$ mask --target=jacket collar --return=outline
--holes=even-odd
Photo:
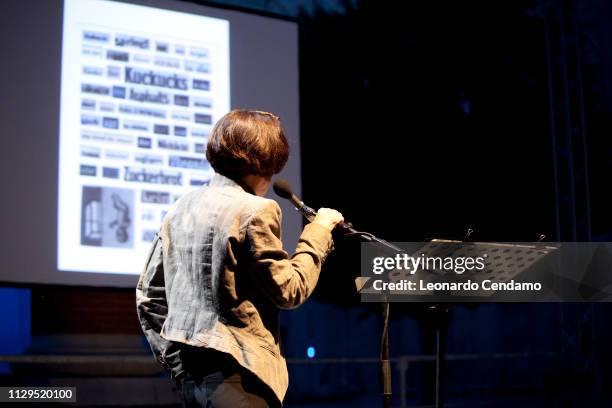
[[[233,179],[223,175],[219,173],[215,173],[212,178],[209,184],[210,187],[229,187],[239,189],[251,194],[255,194],[251,188],[241,181],[237,181]]]

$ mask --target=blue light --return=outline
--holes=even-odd
[[[313,346],[309,346],[307,349],[307,356],[309,359],[313,359],[315,357],[316,351],[314,347]]]

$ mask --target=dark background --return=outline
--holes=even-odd
[[[294,15],[300,26],[300,85],[303,198],[311,207],[337,207],[355,226],[390,240],[417,241],[435,238],[462,239],[468,227],[474,229],[473,240],[532,241],[543,233],[549,241],[609,241],[612,236],[611,198],[608,178],[612,173],[612,23],[612,4],[603,0],[415,2],[363,1],[313,2]],[[454,305],[440,323],[446,335],[445,399],[450,406],[611,406],[612,310],[608,304],[579,304],[508,304]],[[337,239],[335,253],[329,258],[312,300],[294,312],[284,313],[282,327],[291,380],[287,401],[289,407],[369,407],[378,405],[378,372],[376,364],[381,323],[377,305],[361,305],[353,290],[353,277],[359,272],[357,243]],[[139,335],[132,307],[133,291],[42,286],[33,288],[26,298],[32,304],[32,336],[72,335]],[[391,309],[391,351],[394,373],[394,406],[400,406],[402,391],[409,407],[433,404],[433,376],[434,330],[437,317],[422,306],[394,304]],[[244,2],[237,5],[280,13],[285,2]],[[316,348],[315,359],[306,359],[307,346]],[[14,369],[4,383],[18,379]]]
[[[312,206],[331,206],[339,209],[355,226],[390,240],[417,241],[433,238],[462,239],[468,228],[474,229],[473,240],[534,241],[543,233],[549,241],[607,241],[612,235],[611,197],[608,178],[612,171],[611,116],[612,4],[604,1],[527,1],[401,2],[360,1],[356,7],[345,1],[345,15],[318,14],[301,22],[300,56],[303,184],[304,198]],[[447,349],[448,354],[476,353],[483,359],[447,365],[446,391],[449,402],[470,404],[540,406],[608,406],[612,401],[603,384],[609,384],[612,355],[606,345],[611,334],[612,309],[606,304],[504,304],[496,305],[455,305],[441,325],[448,330]],[[391,355],[434,353],[434,316],[418,306],[392,304]],[[360,248],[357,243],[337,242],[337,249],[325,266],[315,298],[324,303],[351,305],[356,301],[351,287]],[[411,364],[408,383],[412,403],[432,404],[432,364]],[[493,359],[484,355],[491,353],[534,353],[523,359]],[[372,327],[359,335],[376,337],[379,329]],[[553,359],[537,357],[547,350],[557,354]]]

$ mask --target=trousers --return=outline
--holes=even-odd
[[[242,368],[231,356],[211,350],[187,346],[181,351],[182,362],[185,369],[185,374],[179,381],[179,387],[181,394],[183,408],[277,408],[281,406],[271,390],[253,374]]]

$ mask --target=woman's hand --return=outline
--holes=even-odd
[[[333,209],[325,208],[320,208],[312,222],[320,225],[326,228],[331,231],[335,228],[337,224],[344,221],[344,219],[341,213]]]

